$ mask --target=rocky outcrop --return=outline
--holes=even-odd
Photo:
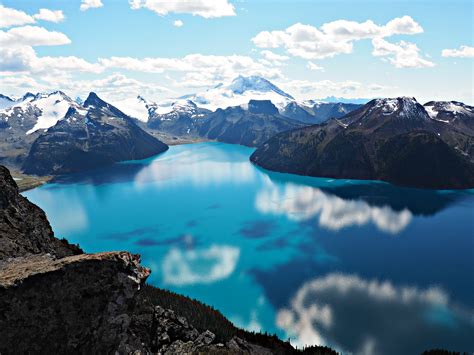
[[[172,310],[149,304],[144,307],[138,306],[138,310],[133,314],[131,328],[135,334],[139,335],[142,342],[148,345],[147,352],[162,354],[200,354],[216,353],[239,354],[259,354],[263,355],[272,354],[270,350],[258,345],[252,344],[236,336],[225,342],[217,342],[215,334],[208,330],[200,333],[197,329],[190,324],[186,318],[178,315]]]
[[[109,252],[111,253],[85,254],[56,259],[48,255],[39,255],[16,259],[4,265],[0,272],[0,350],[1,354],[18,353],[55,353],[59,354],[82,353],[96,354],[142,348],[140,340],[132,334],[129,329],[135,294],[151,272],[139,265],[139,257],[126,252]]]
[[[59,258],[80,253],[82,251],[77,247],[70,244],[65,240],[60,240],[56,239],[44,212],[38,207],[19,194],[18,188],[7,168],[0,166],[0,261],[10,258],[25,256],[31,254],[42,254],[47,253],[56,258]]]
[[[270,350],[235,336],[225,342],[217,342],[215,334],[208,330],[200,332],[185,318],[176,314],[173,310],[163,308],[148,302],[137,304],[137,294],[151,271],[141,266],[139,256],[124,252],[108,252],[95,254],[83,254],[56,259],[47,254],[16,258],[0,265],[0,354],[34,353],[79,354],[203,354],[213,353],[236,354],[273,354]]]

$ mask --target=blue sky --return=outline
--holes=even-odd
[[[469,0],[437,1],[374,0],[370,1],[315,0],[311,1],[263,1],[205,0],[165,2],[150,0],[87,0],[92,6],[80,9],[81,1],[3,0],[0,13],[1,35],[0,83],[2,94],[18,95],[26,91],[44,91],[60,89],[73,96],[84,95],[93,90],[115,99],[142,94],[157,100],[203,90],[220,82],[230,81],[234,76],[255,74],[265,76],[297,98],[321,98],[332,96],[351,98],[389,96],[414,96],[421,102],[429,100],[458,100],[473,104],[474,62],[473,2]],[[59,11],[50,16],[38,16],[40,9]],[[182,27],[175,26],[175,21],[182,21]]]

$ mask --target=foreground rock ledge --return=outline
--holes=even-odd
[[[139,265],[139,256],[125,252],[109,252],[96,254],[85,254],[56,259],[49,255],[38,255],[12,259],[0,266],[0,353],[69,353],[75,350],[82,353],[110,353],[113,348],[119,351],[135,341],[129,332],[130,314],[134,304],[134,296],[149,275],[150,270]]]

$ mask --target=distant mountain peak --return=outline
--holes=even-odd
[[[107,106],[108,104],[100,98],[98,96],[95,92],[90,92],[88,96],[83,105],[85,107],[93,106],[98,107]]]
[[[36,95],[30,92],[26,92],[28,93],[25,93],[21,99],[21,101],[23,101],[29,98],[35,98]]]
[[[258,76],[244,76],[240,75],[234,79],[227,88],[236,94],[242,94],[248,91],[265,92],[274,92],[280,95],[289,99],[294,100],[294,98],[289,94],[285,92],[272,83],[266,79],[262,77]]]
[[[413,97],[409,97],[401,96],[403,97],[389,98],[385,98],[375,99],[369,102],[367,105],[371,106],[369,113],[375,110],[380,110],[382,114],[386,116],[395,114],[399,116],[414,119],[430,119],[426,111],[422,105]]]

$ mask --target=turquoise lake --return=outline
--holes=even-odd
[[[267,172],[252,165],[248,159],[254,149],[212,142],[170,147],[169,151],[148,160],[125,162],[90,172],[61,178],[54,182],[24,193],[26,197],[45,210],[57,236],[79,244],[87,252],[126,250],[142,255],[142,264],[153,269],[148,283],[192,297],[215,307],[237,325],[247,329],[275,333],[296,345],[325,344],[345,353],[412,354],[439,347],[460,351],[474,351],[474,191],[433,191],[395,187],[387,183],[313,178]]]

